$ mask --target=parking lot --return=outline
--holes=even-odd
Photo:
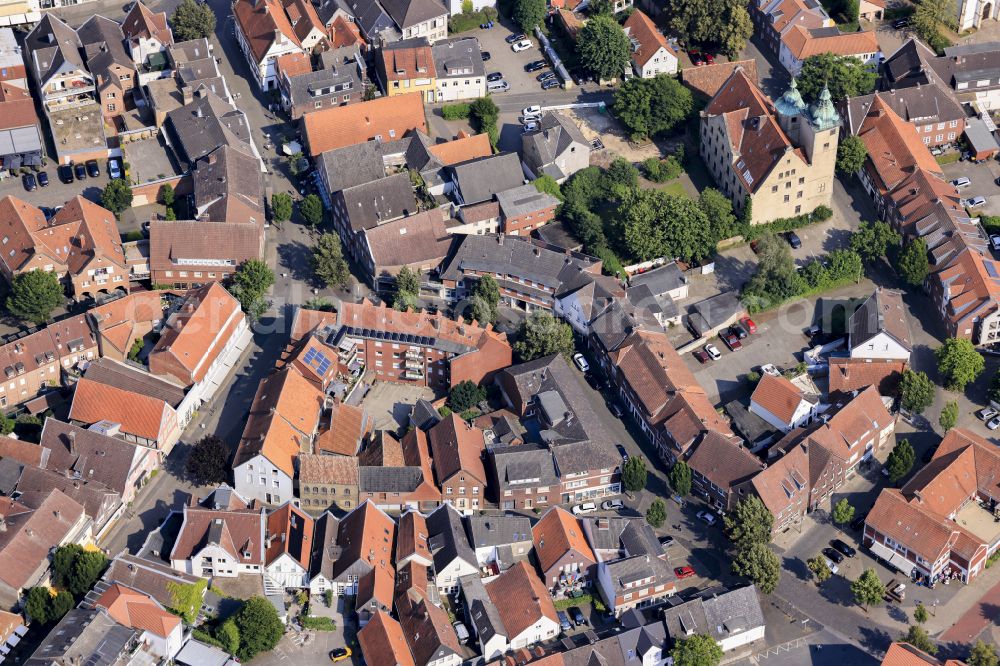
[[[961,177],[967,177],[971,181],[970,185],[961,189],[959,194],[963,198],[971,198],[977,196],[984,196],[987,201],[986,205],[974,211],[975,215],[1000,215],[1000,188],[995,184],[995,180],[1000,174],[1000,165],[994,160],[987,160],[977,164],[965,161],[944,165],[942,169],[946,179],[951,181]]]
[[[64,205],[68,200],[80,193],[89,200],[99,203],[101,192],[109,181],[107,170],[107,160],[98,160],[101,173],[98,177],[94,178],[89,177],[84,180],[75,181],[70,184],[65,184],[60,181],[57,171],[57,165],[50,161],[47,166],[39,170],[47,173],[50,185],[43,187],[39,187],[30,192],[25,190],[20,176],[4,178],[0,183],[0,198],[10,195],[37,206],[55,207]]]
[[[511,46],[504,39],[514,33],[506,26],[498,23],[492,29],[473,31],[462,35],[475,35],[479,40],[483,50],[490,52],[491,60],[485,63],[487,73],[501,72],[511,86],[509,91],[498,95],[512,94],[541,91],[540,85],[536,78],[542,71],[551,70],[551,67],[528,73],[524,68],[529,62],[545,59],[544,53],[539,49],[538,41],[533,35],[527,38],[532,42],[532,48],[516,53],[512,51]]]

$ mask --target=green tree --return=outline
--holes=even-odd
[[[541,24],[544,19],[547,10],[545,0],[515,0],[511,16],[515,23],[526,33],[530,33],[537,26]]]
[[[186,584],[171,581],[167,583],[167,589],[171,596],[171,603],[168,609],[182,618],[188,625],[193,625],[197,618],[204,598],[207,585],[207,579],[201,579],[194,583]]]
[[[850,522],[853,518],[855,513],[855,509],[850,503],[847,498],[843,498],[834,505],[832,513],[832,518],[834,523],[841,526]]]
[[[962,391],[967,384],[975,380],[985,367],[985,361],[983,357],[976,349],[972,342],[968,340],[955,338],[948,338],[942,346],[935,350],[935,354],[939,373],[945,381],[946,389],[953,391]]]
[[[266,293],[275,282],[275,274],[263,260],[251,259],[240,264],[234,274],[229,289],[230,293],[239,301],[244,311],[253,319],[259,318],[267,308]]]
[[[863,141],[857,135],[849,135],[840,141],[838,145],[836,167],[839,172],[846,175],[851,175],[859,172],[864,165],[867,155],[867,149]]]
[[[940,44],[942,38],[940,30],[943,27],[954,30],[957,24],[954,4],[950,3],[949,0],[922,0],[917,6],[912,18],[913,30],[920,38],[933,48]]]
[[[0,434],[4,435],[8,435],[14,431],[16,424],[15,420],[7,417],[6,415],[0,414]]]
[[[291,196],[287,193],[283,192],[275,192],[271,198],[271,205],[272,219],[276,222],[283,222],[291,219],[293,208],[293,204]]]
[[[582,64],[595,75],[598,80],[608,80],[622,76],[631,59],[632,47],[630,40],[614,17],[609,15],[598,15],[589,19],[580,31],[577,41],[577,46]]]
[[[641,140],[673,129],[689,117],[693,111],[694,103],[691,92],[675,78],[662,74],[650,79],[634,77],[620,86],[614,97],[613,110],[616,116],[626,127],[634,139]]]
[[[824,85],[828,87],[832,100],[838,102],[846,98],[869,94],[874,90],[878,75],[860,60],[851,56],[838,56],[828,52],[809,57],[804,61],[797,82],[802,97],[809,103],[816,102]]]
[[[686,496],[690,494],[692,485],[692,477],[690,468],[684,461],[678,461],[674,463],[669,472],[669,481],[671,486],[675,492],[682,496]]]
[[[64,298],[63,289],[54,272],[34,270],[16,275],[12,281],[10,294],[7,299],[7,307],[9,311],[20,319],[37,324],[41,324],[48,320],[55,309],[62,305]]]
[[[492,98],[488,96],[477,99],[470,104],[470,120],[475,130],[479,133],[483,133],[487,134],[492,146],[495,150],[499,136],[499,132],[497,126],[497,121],[499,114],[499,110]],[[534,2],[537,0],[520,0],[527,2]]]
[[[899,255],[896,268],[906,283],[914,286],[921,285],[927,277],[929,270],[929,264],[926,241],[922,238],[916,238],[905,243]]]
[[[723,521],[727,533],[738,550],[747,550],[751,545],[759,543],[766,544],[770,543],[774,517],[757,495],[751,494],[741,499],[732,510],[726,513]]]
[[[924,372],[907,369],[903,373],[900,385],[901,403],[903,408],[917,414],[921,413],[933,403],[935,391],[934,384]]]
[[[171,16],[170,22],[174,38],[177,42],[211,37],[215,33],[216,19],[215,13],[207,3],[203,4],[192,0],[183,0]]]
[[[72,572],[73,565],[77,556],[84,551],[78,544],[67,544],[56,549],[52,557],[52,581],[55,586],[68,587],[68,580]]]
[[[744,296],[750,306],[757,309],[764,309],[801,293],[805,289],[804,278],[797,269],[787,243],[775,234],[767,232],[757,240],[757,253],[758,263],[756,271],[744,288]]]
[[[139,337],[134,340],[132,345],[127,355],[129,360],[133,361],[137,361],[140,354],[144,346],[144,342],[143,338]]]
[[[918,603],[914,610],[913,615],[914,621],[920,624],[926,623],[929,618],[929,614],[926,608],[922,603]]]
[[[314,227],[320,224],[323,220],[324,210],[322,202],[320,198],[317,194],[312,193],[305,196],[299,204],[299,210],[302,217],[307,224]]]
[[[915,461],[915,453],[907,438],[898,441],[887,458],[885,466],[889,474],[890,482],[895,484],[907,475],[912,468]]]
[[[827,564],[826,558],[821,554],[807,560],[807,567],[815,576],[818,583],[824,582],[832,576],[832,572]]]
[[[240,633],[236,623],[235,619],[231,617],[224,621],[215,632],[215,638],[221,642],[225,650],[231,654],[238,654],[240,646]]]
[[[959,413],[959,409],[957,401],[949,401],[943,408],[939,417],[939,424],[945,433],[954,427],[957,423]]]
[[[926,630],[917,625],[910,625],[907,632],[901,636],[899,640],[905,642],[930,655],[936,655],[938,651],[938,647],[933,641]]]
[[[640,456],[633,456],[622,466],[622,481],[625,488],[628,492],[638,492],[644,489],[646,485],[648,473],[645,460]]]
[[[276,646],[284,632],[284,627],[275,609],[267,599],[257,595],[246,601],[236,614],[234,620],[240,636],[240,648],[237,654],[243,661],[248,661],[258,654],[269,651]]]
[[[670,653],[674,666],[718,666],[723,656],[722,648],[711,636],[704,634],[697,634],[689,637],[676,640]]]
[[[215,485],[228,482],[230,474],[229,459],[229,449],[223,440],[214,435],[206,435],[194,445],[185,465],[186,472],[197,485]]]
[[[409,268],[409,266],[403,266],[396,277],[395,284],[396,292],[394,297],[393,306],[396,310],[405,311],[416,306],[420,286],[418,273]]]
[[[780,578],[780,562],[778,557],[769,547],[767,543],[757,542],[738,552],[732,563],[733,572],[749,579],[755,584],[762,593],[770,595],[776,589]]]
[[[864,606],[866,611],[870,606],[882,604],[886,592],[884,584],[880,580],[875,570],[871,568],[867,568],[856,580],[851,583],[850,587],[857,603]]]
[[[623,199],[628,193],[637,189],[639,180],[639,171],[632,163],[622,157],[616,157],[609,166],[605,174],[605,178],[609,192],[616,199]]]
[[[719,44],[722,51],[733,58],[742,50],[753,31],[753,25],[746,9],[747,5],[737,0],[673,0],[667,3],[671,17],[670,26],[689,41]]]
[[[132,207],[132,187],[122,178],[116,178],[104,186],[104,190],[101,193],[101,205],[109,210],[116,215],[121,215],[123,211],[127,210]]]
[[[176,196],[174,188],[168,183],[163,185],[160,191],[160,198],[163,205],[169,208],[173,206]]]
[[[107,566],[107,559],[101,551],[90,551],[79,548],[71,550],[71,566],[61,574],[62,584],[75,596],[79,597],[88,592]]]
[[[516,340],[513,346],[513,350],[522,361],[528,361],[555,353],[559,353],[568,359],[572,356],[574,349],[572,330],[569,325],[556,319],[548,312],[537,310],[531,313],[522,323]]]
[[[715,243],[732,236],[736,233],[737,221],[730,199],[718,190],[713,188],[706,188],[699,193],[698,204],[709,223],[711,237]]]
[[[464,380],[450,390],[448,403],[454,412],[460,413],[466,411],[475,407],[487,397],[487,391],[470,380]]]
[[[973,647],[969,657],[966,661],[969,666],[998,666],[1000,659],[994,646],[979,639]]]
[[[493,323],[497,320],[500,295],[499,288],[494,278],[490,274],[480,276],[472,290],[472,318],[481,323]]]
[[[645,516],[648,524],[657,529],[661,527],[666,520],[666,506],[662,499],[655,498],[648,509]]]
[[[885,256],[890,246],[898,245],[901,236],[887,223],[880,221],[874,222],[861,222],[857,230],[851,237],[851,249],[866,261],[873,262]]]
[[[539,192],[550,194],[561,201],[565,200],[558,182],[551,176],[546,174],[534,179],[533,184]]]
[[[348,264],[344,257],[341,241],[338,235],[334,233],[323,233],[317,240],[312,250],[311,263],[314,274],[328,287],[340,286],[345,287],[350,283],[350,272]]]
[[[42,586],[37,586],[29,589],[26,596],[25,611],[30,619],[41,624],[47,624],[50,620],[50,614],[51,594],[49,588]]]
[[[55,622],[61,619],[74,607],[75,603],[73,595],[64,590],[59,592],[54,596],[50,596],[49,603],[49,621]]]
[[[687,196],[670,194],[660,190],[634,190],[627,195],[618,209],[618,222],[621,226],[626,246],[631,257],[641,261],[662,257],[678,258],[684,261],[699,260],[713,254],[716,245],[711,224],[698,204]]]

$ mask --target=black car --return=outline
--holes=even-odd
[[[825,556],[833,562],[837,564],[841,563],[844,559],[844,555],[838,551],[832,548],[825,548],[822,552]]]
[[[748,335],[747,331],[741,326],[737,324],[735,324],[729,328],[732,334],[737,336],[740,340],[745,339]]]
[[[611,402],[608,404],[608,408],[612,415],[619,419],[623,417],[624,413],[620,406],[617,403]]]
[[[45,187],[49,185],[49,177],[46,171],[42,171],[37,174],[38,183],[41,187]]]
[[[568,613],[575,624],[577,626],[587,625],[588,623],[586,618],[582,612],[579,607],[574,606],[567,609]]]
[[[50,220],[55,214],[56,210],[50,207],[41,206],[39,209],[42,213],[45,219]]]
[[[87,172],[90,177],[95,178],[99,177],[101,172],[97,160],[88,160],[85,164]]]
[[[787,241],[792,249],[797,249],[801,248],[801,241],[795,232],[789,230],[785,235]]]
[[[57,174],[61,182],[65,184],[70,184],[74,182],[73,167],[67,164],[58,166],[57,170]]]
[[[74,163],[73,166],[73,172],[77,180],[83,180],[87,178],[87,171],[85,165],[81,163]]]
[[[499,80],[503,79],[503,73],[499,72],[492,72],[487,75],[487,82],[499,81]]]
[[[489,61],[491,58],[491,53],[488,51],[482,51],[481,53],[481,57],[484,62]]]
[[[22,180],[23,186],[26,191],[33,191],[37,189],[37,185],[36,180],[33,174],[27,173],[22,176]]]
[[[907,27],[909,24],[909,20],[905,18],[897,20],[893,22],[892,27],[898,30]]]
[[[616,444],[615,446],[622,459],[623,463],[629,461],[629,456],[624,446],[620,444]]]
[[[868,513],[867,511],[856,518],[850,523],[850,527],[854,530],[860,530],[864,526]]]
[[[830,541],[830,545],[836,550],[848,558],[852,558],[856,556],[856,550],[845,542],[839,539],[834,539]]]
[[[554,79],[549,79],[545,81],[540,85],[543,90],[549,90],[560,86],[559,80],[552,78]]]
[[[517,33],[509,35],[505,39],[506,43],[511,44],[526,38],[526,36],[522,33]]]
[[[547,62],[544,60],[538,60],[527,63],[524,68],[526,72],[534,72],[538,71],[547,67]]]

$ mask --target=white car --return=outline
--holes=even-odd
[[[122,174],[119,165],[118,161],[115,159],[110,159],[108,162],[108,167],[109,177],[112,179],[117,179],[122,178]]]
[[[995,430],[1000,427],[1000,415],[992,419],[986,423],[986,427],[991,430]]]
[[[575,353],[572,358],[574,363],[580,370],[580,371],[585,373],[589,371],[590,367],[585,357],[580,353]]]
[[[990,240],[993,250],[1000,250],[1000,235],[990,235]]]
[[[710,526],[716,524],[716,516],[710,512],[705,510],[697,512],[697,518],[701,520]]]
[[[539,123],[536,121],[525,121],[523,127],[523,133],[529,133],[535,131],[539,128]]]
[[[532,48],[533,44],[530,40],[526,39],[513,43],[511,47],[514,52],[519,52],[527,50]]]
[[[533,106],[526,107],[522,109],[522,116],[526,117],[537,116],[541,116],[541,107],[538,105],[531,105]]]
[[[960,177],[950,182],[956,189],[962,189],[971,185],[971,180],[967,177]]]
[[[964,207],[971,209],[978,208],[986,204],[986,199],[981,196],[977,196],[971,198],[962,200],[961,202]]]
[[[714,360],[719,360],[722,356],[720,350],[713,344],[709,343],[704,346],[704,351]]]
[[[614,499],[605,501],[601,505],[601,509],[605,511],[619,510],[624,507],[623,501],[618,499]]]
[[[827,566],[831,573],[835,575],[839,572],[838,566],[833,562],[827,558],[824,558]]]
[[[501,80],[487,83],[487,92],[492,93],[507,92],[510,88],[510,84],[505,80],[501,79]]]
[[[990,407],[987,407],[975,413],[980,420],[987,421],[993,418],[998,415],[998,411]]]
[[[573,506],[572,513],[576,515],[581,515],[593,512],[597,510],[597,505],[593,502],[586,502],[581,504]]]
[[[769,364],[761,365],[761,373],[777,377],[781,375],[781,374],[777,367],[773,364]]]

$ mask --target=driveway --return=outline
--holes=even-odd
[[[511,86],[510,92],[494,95],[500,97],[521,93],[541,91],[540,86],[535,77],[542,71],[529,73],[524,68],[527,63],[537,60],[545,60],[545,54],[539,49],[538,40],[532,34],[529,38],[533,45],[530,49],[517,53],[513,52],[510,44],[506,43],[505,38],[513,34],[512,30],[504,25],[496,24],[494,28],[487,30],[477,30],[461,33],[458,37],[475,36],[479,41],[482,49],[489,52],[492,57],[485,65],[487,72],[501,72]]]
[[[986,205],[973,211],[972,215],[1000,215],[1000,186],[995,185],[995,180],[1000,174],[1000,165],[994,160],[987,160],[978,164],[967,161],[962,161],[945,165],[942,168],[945,178],[950,181],[964,176],[972,180],[971,185],[960,190],[960,197],[965,198],[971,198],[975,196],[983,196],[988,200]]]

